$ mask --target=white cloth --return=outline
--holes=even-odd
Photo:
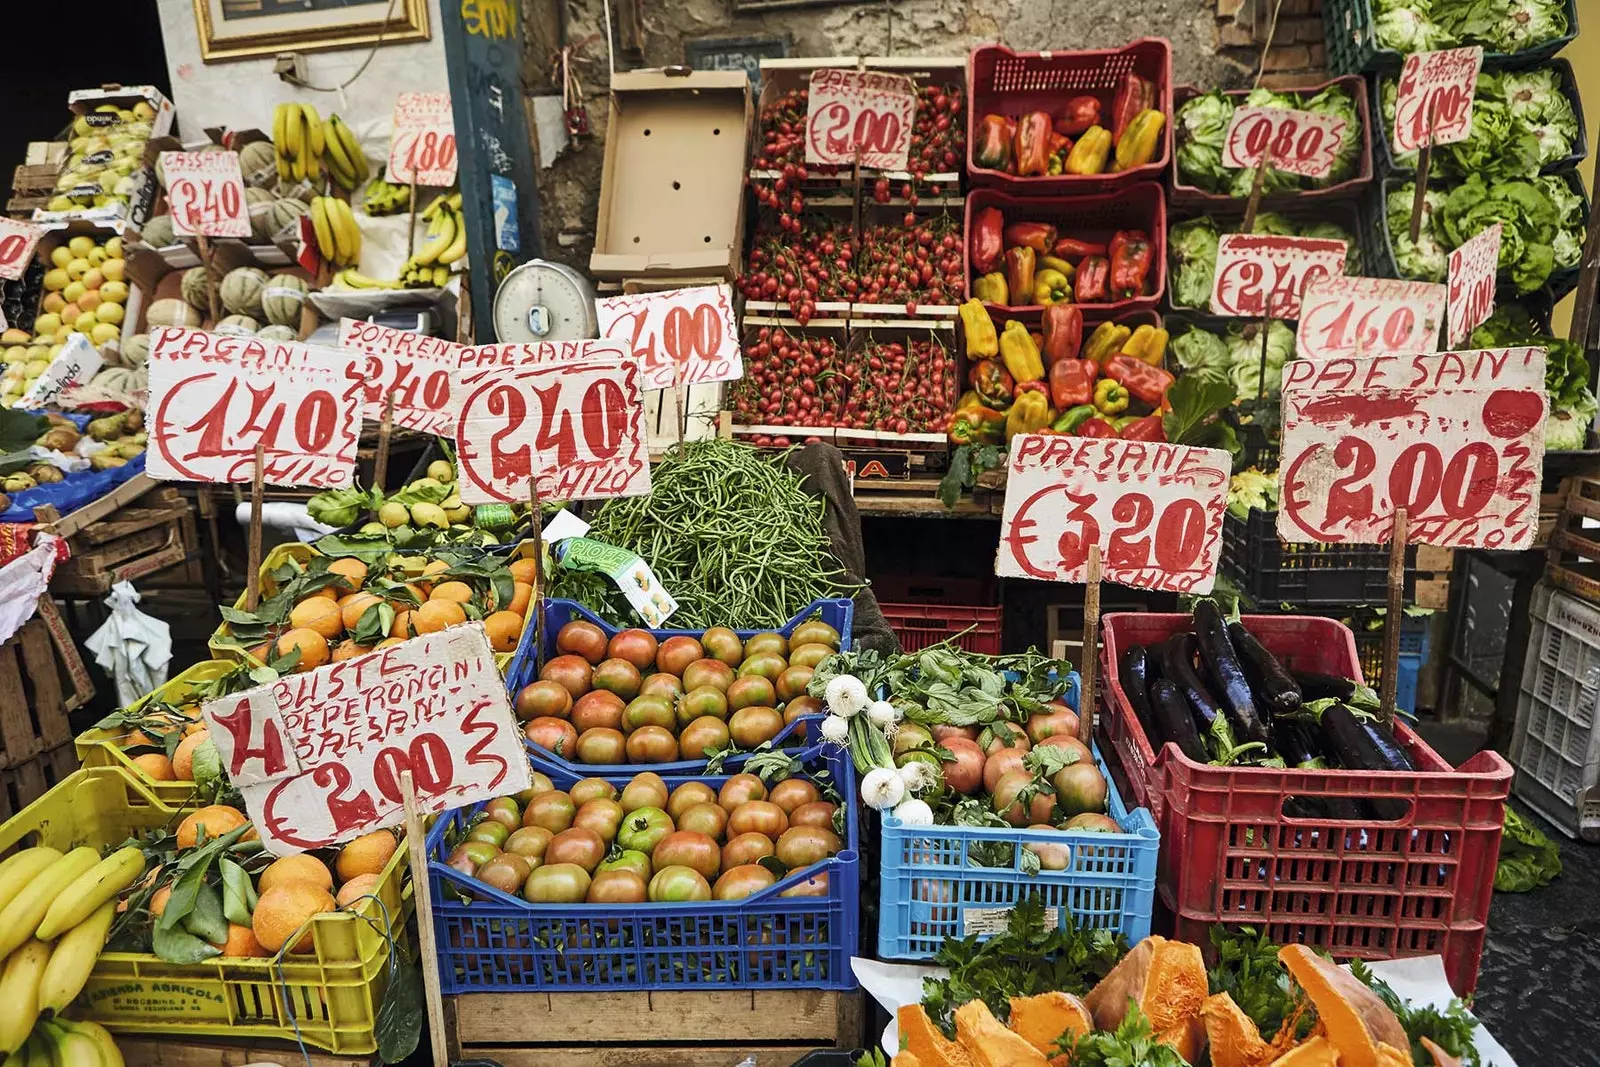
[[[30,551],[0,567],[0,643],[7,641],[36,613],[39,600],[45,595],[57,561],[57,544],[60,539],[54,535],[39,533]]]
[[[127,706],[166,682],[171,657],[172,645],[169,625],[138,610],[135,605],[142,599],[131,583],[123,580],[115,585],[104,602],[112,609],[111,616],[84,644],[95,655],[97,663],[113,678],[116,685],[119,706]]]
[[[334,532],[339,528],[320,523],[310,517],[305,505],[297,502],[274,501],[263,503],[261,519],[264,526],[295,536],[301,543],[310,543],[327,534]],[[237,504],[235,514],[236,522],[242,527],[248,528],[251,516],[251,503],[247,500]]]

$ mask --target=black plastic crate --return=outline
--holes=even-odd
[[[1334,608],[1360,604],[1380,604],[1386,602],[1389,548],[1385,545],[1335,545],[1280,542],[1277,531],[1277,512],[1252,509],[1247,520],[1240,520],[1231,512],[1225,514],[1223,564],[1227,577],[1252,599],[1265,606],[1282,603],[1305,608]],[[1406,597],[1413,597],[1415,584],[1415,546],[1407,547]]]
[[[1405,54],[1377,46],[1374,25],[1374,14],[1371,0],[1323,0],[1324,35],[1329,71],[1337,75],[1375,71],[1398,71],[1404,63]],[[1565,6],[1568,23],[1567,35],[1523,51],[1508,54],[1485,50],[1483,68],[1487,70],[1518,69],[1535,65],[1553,56],[1577,36],[1579,29],[1575,0],[1566,0]]]
[[[1393,255],[1385,247],[1377,258],[1371,244],[1373,234],[1361,205],[1371,202],[1369,192],[1357,200],[1292,204],[1262,209],[1285,216],[1296,223],[1333,222],[1350,234],[1353,244],[1347,250],[1347,266],[1353,262],[1356,269],[1346,271],[1353,275],[1370,276],[1387,261],[1392,269]],[[1242,223],[1247,201],[1242,199],[1212,208],[1175,208],[1169,214],[1169,227],[1204,215],[1211,217],[1221,232],[1235,232]],[[1210,315],[1209,306],[1189,307],[1175,302],[1169,264],[1169,283],[1166,291],[1164,320],[1176,313],[1182,317],[1178,320],[1211,329],[1213,323],[1231,323],[1237,319]],[[1380,184],[1376,180],[1368,184],[1368,189],[1377,189]],[[1170,322],[1164,322],[1169,331],[1175,329]]]

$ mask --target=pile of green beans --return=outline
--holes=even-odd
[[[644,559],[679,606],[666,625],[674,629],[702,629],[720,625],[738,629],[778,628],[817,598],[854,595],[833,553],[823,522],[825,502],[802,489],[803,478],[782,463],[782,453],[767,453],[730,441],[714,439],[687,444],[654,467],[650,495],[608,500],[592,518],[588,537],[632,550]],[[614,583],[604,575],[558,569],[551,576],[550,595],[578,600],[611,622],[643,625]]]

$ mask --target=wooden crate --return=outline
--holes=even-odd
[[[35,615],[0,647],[0,768],[15,768],[73,738],[67,714],[94,693],[81,662],[70,640],[65,646],[81,675],[82,689],[47,620]]]
[[[80,768],[74,747],[70,742],[0,771],[0,822],[10,819],[67,776]]]
[[[171,487],[146,488],[133,497],[86,522],[79,518],[85,512],[98,507],[107,497],[50,524],[67,538],[73,556],[57,566],[50,587],[57,596],[84,597],[105,595],[117,581],[135,581],[180,565],[200,552],[193,506]],[[109,496],[118,496],[126,488],[142,481],[140,475]],[[171,580],[181,581],[188,576],[181,573]]]
[[[1600,529],[1584,527],[1585,520],[1600,522],[1600,478],[1575,477],[1562,480],[1562,507],[1549,533],[1546,560],[1546,579],[1564,591],[1592,603],[1600,603]]]
[[[864,1018],[862,994],[797,988],[735,991],[610,991],[548,994],[540,993],[472,994],[445,999],[451,1059],[490,1059],[505,1067],[732,1067],[750,1056],[762,1067],[789,1067],[814,1049],[862,1047]]]
[[[1443,611],[1449,608],[1450,579],[1454,560],[1454,549],[1420,545],[1417,548],[1417,569],[1414,600],[1417,607]]]
[[[312,1048],[302,1049],[290,1043],[259,1040],[249,1041],[175,1041],[168,1038],[158,1039],[118,1033],[116,1041],[127,1067],[242,1067],[247,1064],[277,1064],[289,1067],[367,1067],[378,1062],[376,1057],[339,1056]]]

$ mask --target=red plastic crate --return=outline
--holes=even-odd
[[[1190,937],[1215,923],[1253,925],[1281,943],[1305,943],[1340,958],[1382,959],[1440,953],[1453,987],[1464,995],[1476,985],[1512,768],[1499,754],[1481,751],[1456,770],[1401,722],[1395,734],[1417,768],[1416,773],[1219,768],[1187,759],[1172,743],[1155,752],[1128,702],[1115,665],[1121,650],[1132,644],[1150,645],[1191,627],[1189,615],[1113,613],[1102,618],[1103,730],[1120,760],[1137,802],[1152,809],[1164,841],[1157,883],[1164,903],[1176,916],[1178,937]],[[1242,621],[1280,660],[1297,669],[1360,677],[1354,635],[1335,620],[1296,616],[1246,616]],[[1287,816],[1282,809],[1289,798],[1370,798],[1378,795],[1408,802],[1402,819],[1351,821]]]
[[[1017,53],[1001,45],[980,46],[971,52],[967,66],[967,170],[971,185],[993,187],[1020,194],[1098,193],[1126,187],[1136,182],[1160,180],[1172,153],[1172,67],[1170,42],[1163,38],[1142,38],[1116,50]],[[1054,175],[1019,177],[976,165],[974,153],[978,128],[984,115],[999,114],[1014,118],[1034,110],[1054,111],[1073,96],[1092,95],[1100,99],[1105,128],[1110,129],[1110,114],[1118,80],[1131,71],[1154,82],[1156,104],[1166,117],[1159,149],[1151,162],[1125,171],[1094,175]]]
[[[903,651],[912,652],[931,646],[966,631],[956,642],[961,649],[979,654],[998,655],[1001,651],[1003,609],[999,607],[922,603],[880,603],[879,607],[901,645]]]
[[[972,229],[977,212],[989,206],[1000,209],[1007,225],[1021,221],[1041,221],[1055,224],[1062,235],[1093,242],[1107,242],[1117,230],[1143,230],[1152,244],[1152,282],[1147,293],[1141,297],[1099,304],[1081,303],[1085,319],[1104,320],[1128,311],[1157,308],[1164,292],[1167,267],[1165,198],[1160,184],[1145,181],[1115,193],[1063,196],[1016,196],[990,189],[977,189],[968,194],[965,207],[964,248],[970,250]],[[1040,311],[1039,305],[985,305],[988,309],[1009,314]],[[967,292],[973,292],[974,271],[968,254]]]

